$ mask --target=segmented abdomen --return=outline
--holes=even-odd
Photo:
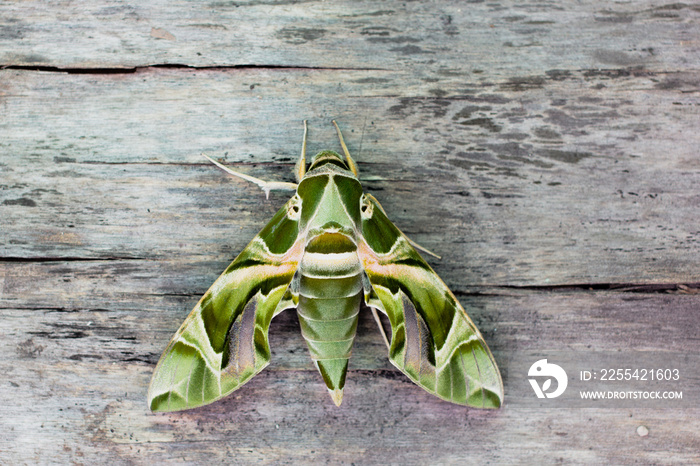
[[[303,257],[299,270],[299,302],[297,308],[302,334],[306,341],[311,354],[336,404],[340,402],[349,360],[357,326],[360,303],[363,297],[362,268],[356,250],[336,253],[330,252],[310,252],[306,251]]]

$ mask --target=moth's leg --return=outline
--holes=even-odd
[[[390,346],[388,338],[377,312],[378,310],[382,312],[386,315],[387,314],[383,304],[374,291],[367,275],[363,272],[362,278],[364,293],[364,306],[368,307],[371,311],[374,319],[382,335],[384,341],[388,349]]]
[[[404,234],[404,236],[413,247],[422,251],[437,258],[437,259],[441,259],[441,256],[440,256],[415,242],[409,238]]]
[[[336,129],[342,148],[350,169],[355,175],[355,176],[359,178],[359,174],[358,169],[348,150],[343,138],[341,131],[338,126],[335,120],[331,120]]]
[[[409,238],[402,232],[401,233],[406,239],[413,247],[422,251],[439,259],[442,257],[436,254],[424,247],[415,242]],[[366,193],[365,195],[373,201],[382,211],[386,216],[386,213],[381,205],[378,201],[372,194]]]
[[[269,192],[273,190],[280,190],[295,191],[298,184],[285,182],[269,182],[241,173],[235,171],[218,162],[207,155],[203,153],[201,155],[206,158],[220,168],[230,174],[241,178],[257,185],[265,192],[266,198],[269,198]]]
[[[306,156],[307,134],[307,120],[303,120],[304,127],[303,140],[302,145],[301,154],[295,166],[295,171],[297,182],[300,182],[306,172]]]
[[[374,319],[378,326],[381,334],[386,345],[388,350],[390,348],[390,344],[385,331],[383,327],[382,323],[378,315],[376,308],[372,307],[370,307],[370,309],[374,318]]]

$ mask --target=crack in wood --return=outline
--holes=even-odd
[[[39,311],[42,311],[46,313],[66,313],[89,312],[93,313],[124,312],[123,310],[117,309],[95,308],[81,308],[61,307],[39,306],[0,306],[0,311],[5,310]]]
[[[627,293],[666,293],[695,294],[700,293],[700,282],[696,283],[656,283],[652,284],[638,283],[589,283],[546,285],[491,285],[475,286],[476,291],[454,291],[455,296],[499,296],[498,290],[515,290],[545,292],[575,292],[608,291]],[[487,290],[493,290],[496,292],[478,291],[479,288]]]
[[[144,260],[150,260],[149,258],[143,257],[121,256],[93,257],[67,256],[63,257],[59,256],[55,257],[45,256],[28,257],[12,256],[6,256],[4,257],[0,256],[0,263],[7,262],[32,263],[53,262],[90,262],[113,261]]]
[[[0,65],[0,69],[62,73],[69,74],[132,74],[151,69],[179,69],[199,71],[202,70],[217,70],[222,71],[244,69],[297,70],[340,71],[392,71],[388,69],[367,67],[339,67],[317,66],[289,65],[257,64],[213,65],[200,66],[177,63],[164,63],[127,67],[67,67],[36,65]]]

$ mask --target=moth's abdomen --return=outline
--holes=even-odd
[[[362,268],[356,251],[332,252],[309,252],[308,247],[300,265],[299,300],[297,308],[302,334],[306,341],[312,357],[327,386],[334,401],[338,406],[341,401],[347,368],[356,331],[361,300],[363,296]]]

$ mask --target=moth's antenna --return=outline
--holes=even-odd
[[[343,138],[342,134],[335,120],[331,120],[336,129],[342,148],[350,169],[355,175],[355,176],[359,178],[359,173],[356,165],[354,161],[350,155],[346,145]]]
[[[366,128],[366,123],[367,117],[365,114],[365,118],[364,118],[362,130],[358,153],[358,158],[362,158],[362,150],[364,137]]]
[[[298,184],[285,182],[269,182],[241,173],[235,171],[218,162],[207,155],[203,153],[201,155],[223,170],[232,175],[253,183],[259,186],[265,193],[267,200],[269,197],[269,192],[273,190],[296,190]]]
[[[295,172],[297,181],[300,182],[305,174],[306,170],[306,157],[307,135],[307,120],[303,120],[304,127],[303,140],[302,145],[301,154],[295,166]]]

